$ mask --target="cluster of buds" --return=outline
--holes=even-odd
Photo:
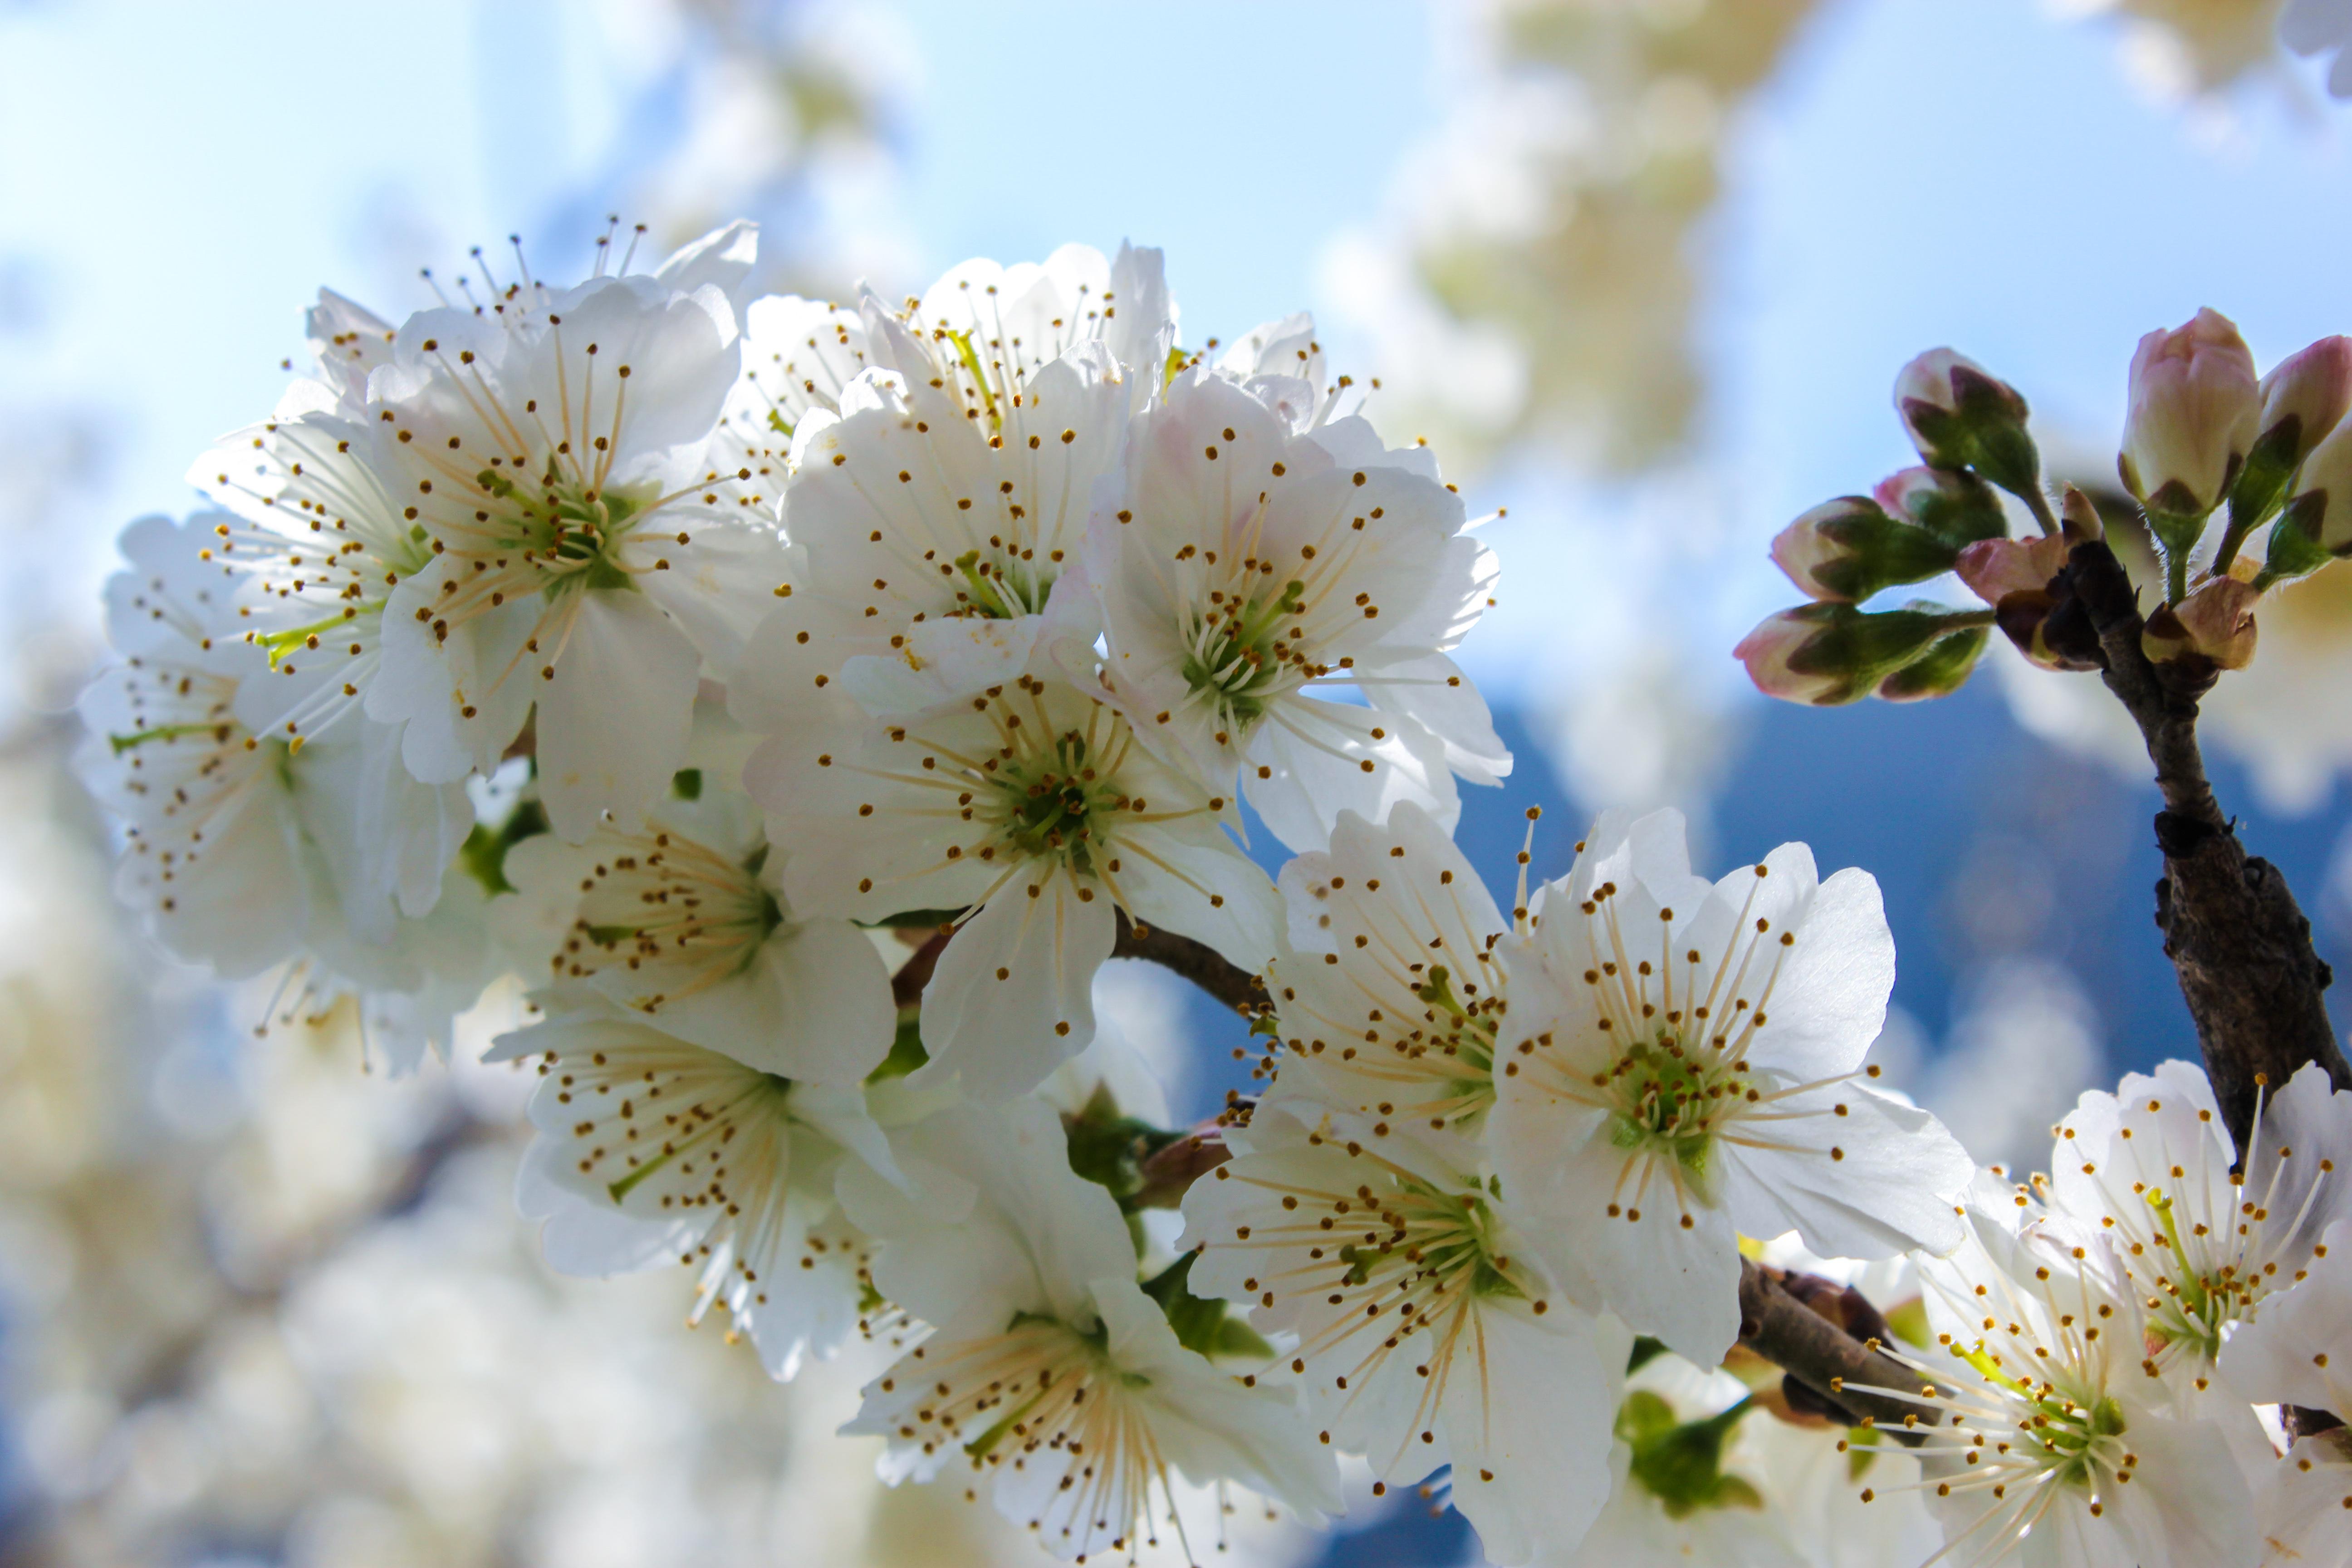
[[[1996,612],[1915,601],[1893,608],[1864,609],[1863,605],[1886,590],[1954,573],[1995,572],[2018,579],[2025,563],[1989,560],[1986,552],[2014,545],[2001,491],[2021,498],[2054,539],[2060,531],[2042,489],[2039,455],[2027,429],[2028,405],[2021,395],[1962,355],[1942,348],[1917,357],[1898,376],[1893,402],[1923,462],[1884,479],[1869,496],[1848,496],[1813,508],[1790,523],[1772,543],[1772,559],[1811,602],[1769,616],[1735,650],[1759,688],[1770,694],[1817,705],[1851,702],[1873,694],[1895,701],[1945,695],[1964,683],[1983,651]]]
[[[2096,668],[2103,658],[2077,621],[2068,573],[2071,551],[2104,533],[2097,509],[2071,487],[2056,510],[2045,496],[2024,397],[1962,355],[1940,348],[1916,357],[1896,378],[1895,410],[1925,464],[1886,479],[1870,497],[1845,497],[1806,511],[1774,540],[1772,559],[1811,602],[1769,616],[1736,650],[1762,690],[1811,704],[1848,702],[1873,693],[1897,701],[1945,694],[1965,681],[1995,625],[2035,664],[2052,669]],[[2220,669],[2242,668],[2254,656],[2256,604],[2267,589],[2352,552],[2352,338],[2323,338],[2261,375],[2234,324],[2208,309],[2181,327],[2147,333],[2134,354],[2118,475],[2142,510],[2166,577],[2163,603],[2147,616],[2142,648],[2157,662],[2192,658]],[[1885,609],[1863,606],[1884,591],[1950,574],[1983,603],[1979,609],[1915,601]],[[2036,530],[2013,537],[2002,492],[2021,502]],[[2258,531],[2267,531],[2260,567],[2242,552]],[[2205,549],[2215,515],[2227,520]]]

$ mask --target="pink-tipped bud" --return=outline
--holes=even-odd
[[[1918,354],[1899,372],[1894,392],[1894,405],[1916,449],[1930,467],[1948,469],[1972,468],[1994,484],[2018,494],[2039,483],[2039,458],[2026,429],[2029,413],[2025,398],[1979,364],[1948,347]]]
[[[1874,498],[1888,514],[1915,525],[1956,549],[1979,540],[1999,537],[2007,532],[2007,520],[1997,491],[1972,472],[1916,465],[1892,475],[1874,488]]]
[[[2117,468],[2124,483],[2153,515],[2168,550],[2186,551],[2196,542],[2194,527],[2176,527],[2168,534],[2162,521],[2201,522],[2229,490],[2259,432],[2263,401],[2252,355],[2233,323],[2210,309],[2204,309],[2179,330],[2150,331],[2140,342],[2131,363],[2127,416]]]
[[[1955,549],[1921,528],[1888,516],[1870,497],[1842,497],[1811,509],[1791,522],[1772,542],[1771,557],[1795,585],[1816,601],[1856,603],[1895,584],[1920,582],[1951,568]]]
[[[2255,654],[2257,629],[2253,611],[2262,595],[2252,585],[2232,576],[2210,579],[2177,605],[2161,605],[2147,617],[2142,636],[2142,649],[2152,661],[2160,662],[2193,656],[2204,658],[2221,669],[2240,669],[2251,663]]]
[[[1956,572],[1965,584],[1988,604],[1998,608],[2005,599],[2019,594],[2047,595],[2051,582],[2066,564],[2071,544],[2062,534],[2029,538],[1984,540],[1969,545],[1959,553]]]
[[[1822,631],[1815,605],[1780,612],[1761,622],[1736,647],[1733,655],[1743,662],[1755,686],[1767,695],[1808,704],[1852,700],[1855,694],[1852,675],[1843,668],[1823,668],[1810,664],[1804,657]]]
[[[1878,690],[1885,696],[1920,697],[1943,694],[1963,680],[1983,642],[1980,626],[1936,605],[1916,605],[1891,611],[1866,612],[1846,604],[1815,603],[1780,612],[1759,625],[1735,649],[1756,686],[1768,695],[1813,705],[1849,703]],[[1939,650],[1948,655],[1923,670],[1916,690],[1888,680]]]
[[[2352,338],[2338,335],[2320,339],[2278,363],[2260,383],[2259,439],[2278,444],[2280,457],[2289,468],[2302,460],[2336,428],[2352,405]]]
[[[2063,535],[2071,545],[2102,540],[2105,534],[2104,522],[2095,502],[2081,489],[2070,484],[2065,486],[2060,510]]]

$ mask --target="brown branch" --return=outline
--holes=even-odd
[[[2352,1069],[2338,1046],[2323,999],[2333,974],[2311,946],[2310,926],[2276,867],[2246,853],[2206,778],[2196,733],[2198,703],[2218,674],[2210,663],[2193,657],[2155,664],[2144,653],[2137,591],[2110,547],[2101,539],[2078,544],[2051,590],[2060,605],[2046,633],[2053,647],[2102,664],[2104,680],[2140,729],[2166,805],[2153,824],[2167,873],[2157,888],[2156,917],[2200,1039],[2207,1070],[2233,1138],[2242,1152],[2252,1129],[2259,1085],[2282,1086],[2305,1063],[2321,1063],[2339,1089],[2352,1089]]]
[[[1863,1386],[1931,1391],[1931,1381],[1879,1351],[1868,1341],[1856,1336],[1798,1296],[1799,1289],[1817,1297],[1826,1283],[1743,1258],[1739,1284],[1740,1344],[1777,1365],[1815,1397],[1797,1403],[1850,1425],[1872,1425],[1906,1444],[1917,1445],[1925,1436],[1910,1428],[1933,1425],[1937,1418],[1935,1409],[1899,1396],[1864,1392]]]
[[[1118,933],[1113,956],[1146,959],[1158,963],[1186,979],[1238,1013],[1255,1013],[1266,998],[1259,978],[1227,960],[1213,947],[1193,939],[1132,921],[1123,910],[1118,912]]]

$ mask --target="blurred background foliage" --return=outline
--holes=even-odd
[[[273,402],[309,291],[324,281],[397,314],[517,229],[542,274],[565,272],[617,211],[657,250],[739,214],[760,219],[771,288],[898,295],[968,253],[1036,256],[1066,238],[1164,244],[1194,343],[1309,302],[1391,439],[1431,438],[1505,555],[1504,604],[1466,651],[1521,762],[1507,790],[1472,793],[1460,837],[1500,880],[1532,804],[1549,807],[1535,870],[1559,872],[1583,818],[1605,805],[1681,805],[1719,864],[1794,837],[1880,878],[1903,957],[1882,1059],[1984,1157],[2025,1161],[2080,1087],[2195,1047],[2149,922],[2154,796],[2128,734],[2095,684],[2001,660],[1948,702],[1822,712],[1765,705],[1741,685],[1727,649],[1779,594],[1763,546],[1789,514],[1905,462],[1885,389],[1911,352],[1949,340],[2024,388],[2066,473],[2106,478],[2132,341],[2210,302],[2241,319],[2264,363],[2346,321],[2344,122],[2272,42],[2277,0],[1367,0],[1361,5],[824,4],[822,0],[433,0],[394,14],[21,0],[0,5],[0,1565],[320,1564],[1027,1563],[1034,1546],[950,1489],[882,1489],[866,1443],[833,1437],[864,1373],[853,1356],[779,1389],[714,1329],[685,1332],[686,1280],[553,1277],[510,1204],[521,1081],[465,1063],[394,1085],[365,1076],[349,1017],[286,1018],[269,984],[226,991],[164,959],[114,911],[109,833],[66,772],[73,696],[99,655],[97,588],[129,516],[187,504],[185,458]],[[2352,765],[2352,577],[2336,569],[2265,605],[2260,659],[2209,704],[2219,781],[2254,848],[2286,867],[2339,964],[2352,927],[2343,775]],[[1457,1563],[1475,1549],[1457,1522],[1358,1491],[1359,1513],[1329,1538],[1235,1512],[1232,1555],[1245,1563]],[[1119,964],[1104,999],[1198,1113],[1236,1084],[1237,1026],[1160,973]],[[496,994],[468,1022],[476,1055],[519,1006]]]

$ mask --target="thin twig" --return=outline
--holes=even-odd
[[[1118,913],[1118,934],[1113,956],[1147,959],[1171,970],[1237,1012],[1254,1013],[1266,997],[1259,978],[1229,961],[1206,943],[1170,931],[1132,921],[1123,910]]]

